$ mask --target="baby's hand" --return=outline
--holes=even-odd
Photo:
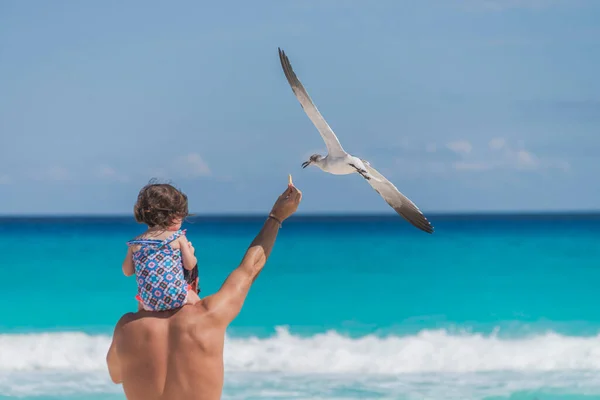
[[[194,254],[195,250],[191,242],[186,239],[183,235],[179,238],[181,239],[180,245],[183,267],[190,272],[197,263],[197,260]]]

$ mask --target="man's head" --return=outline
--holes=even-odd
[[[179,229],[184,218],[188,216],[188,201],[187,196],[170,184],[165,184],[151,183],[142,188],[139,193],[137,201],[134,207],[134,215],[137,222],[144,223],[150,228],[159,228],[173,230]]]

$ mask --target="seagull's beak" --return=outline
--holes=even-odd
[[[302,166],[303,169],[310,165],[311,163],[311,161],[307,161],[303,163]]]

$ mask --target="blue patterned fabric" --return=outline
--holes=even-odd
[[[178,308],[184,305],[189,287],[185,281],[180,250],[171,248],[170,243],[186,232],[179,230],[170,237],[164,240],[140,239],[127,242],[128,246],[137,245],[142,246],[139,250],[133,253],[133,259],[138,289],[138,298],[144,305],[146,309],[154,311],[163,311]]]

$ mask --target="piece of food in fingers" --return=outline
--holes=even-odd
[[[288,183],[289,185],[293,185],[291,173],[290,175],[289,173],[288,178]]]

